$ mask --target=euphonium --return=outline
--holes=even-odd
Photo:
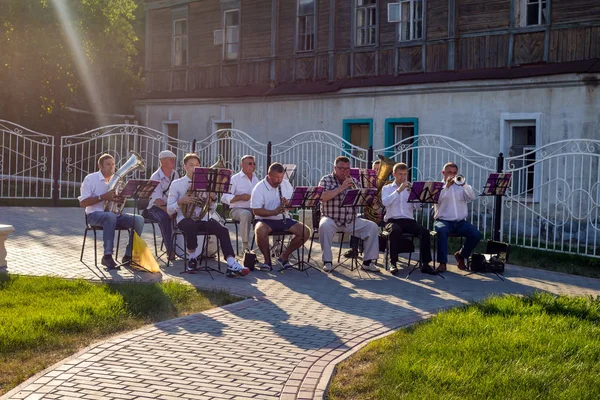
[[[190,195],[195,198],[194,203],[190,204],[184,204],[182,207],[182,213],[185,218],[190,218],[196,221],[203,219],[205,215],[209,212],[212,202],[211,192],[206,192],[206,197],[204,198],[201,196],[205,193],[203,192],[194,191],[192,188],[193,183],[190,183],[190,187],[186,193],[186,195]],[[214,169],[219,168],[224,168],[224,163],[220,154],[216,163],[209,167]],[[202,208],[198,216],[199,217],[194,217],[196,207]]]
[[[379,170],[376,177],[376,181],[377,195],[371,206],[364,207],[364,213],[365,217],[379,225],[381,222],[383,217],[382,212],[383,206],[381,202],[381,192],[382,188],[386,183],[393,172],[393,169],[395,162],[389,158],[382,155],[378,156],[381,161]]]
[[[114,190],[114,191],[117,196],[126,185],[125,177],[136,170],[144,170],[146,167],[145,162],[138,153],[130,150],[130,157],[114,174],[108,184],[108,191]],[[105,201],[104,206],[104,211],[109,212],[109,211],[117,214],[121,214],[125,206],[125,202],[119,203],[112,201]]]

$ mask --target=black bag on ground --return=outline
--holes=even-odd
[[[257,254],[250,250],[246,250],[246,251],[243,256],[243,265],[250,270],[253,271],[255,270],[255,266],[257,263]]]
[[[504,273],[505,263],[508,262],[509,249],[509,245],[506,243],[488,240],[485,254],[481,254],[475,253],[471,255],[469,264],[471,271],[476,272]]]

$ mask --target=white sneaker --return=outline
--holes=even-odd
[[[373,272],[379,272],[379,268],[372,263],[368,265],[362,264],[362,269],[366,271]]]
[[[250,270],[239,263],[240,262],[234,261],[233,264],[228,267],[228,271],[229,270],[239,275],[243,276],[248,275],[249,271]]]
[[[334,269],[332,263],[328,262],[325,262],[323,266],[323,271],[327,272],[331,272]]]

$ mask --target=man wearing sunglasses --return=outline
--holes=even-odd
[[[244,155],[241,160],[241,171],[231,177],[230,193],[222,195],[222,202],[230,206],[232,219],[240,222],[240,232],[242,239],[242,251],[248,250],[249,237],[254,215],[250,206],[250,200],[252,191],[259,181],[255,174],[256,164],[254,156],[250,155]]]
[[[160,168],[152,174],[151,179],[160,182],[153,193],[150,199],[147,207],[142,213],[143,217],[159,224],[164,243],[169,257],[174,258],[172,236],[172,216],[167,213],[167,202],[169,190],[172,182],[180,177],[176,169],[176,155],[167,149],[159,153]],[[144,208],[141,204],[139,208]]]

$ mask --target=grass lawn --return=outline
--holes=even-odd
[[[559,297],[541,293],[530,297],[507,296],[490,298],[482,302],[442,313],[428,321],[410,328],[401,330],[385,338],[372,343],[339,365],[328,393],[328,399],[582,399],[600,399],[600,299]]]
[[[86,346],[117,333],[134,329],[146,324],[203,311],[240,300],[224,291],[200,291],[188,285],[172,282],[153,284],[127,283],[121,284],[98,284],[47,277],[35,277],[0,274],[0,394],[4,393],[36,373],[76,352]]]

